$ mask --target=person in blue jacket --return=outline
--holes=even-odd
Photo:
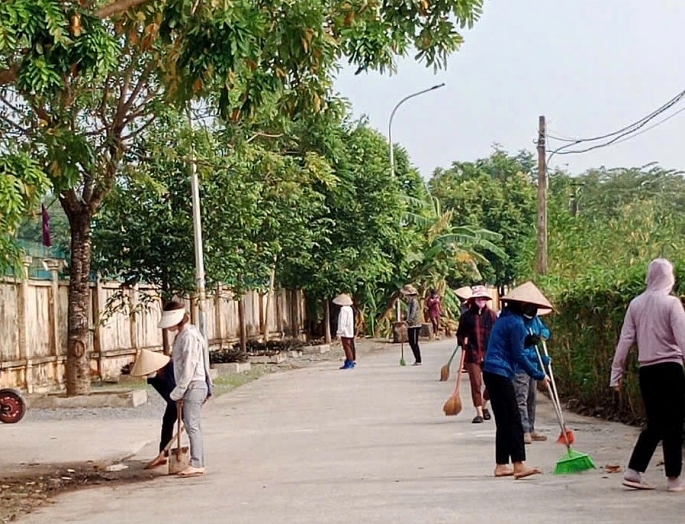
[[[517,480],[542,472],[537,468],[532,468],[525,465],[526,456],[523,430],[513,382],[517,365],[534,379],[540,381],[546,386],[549,380],[545,373],[533,366],[526,356],[525,348],[531,345],[531,336],[527,330],[524,319],[524,315],[535,317],[538,308],[552,309],[552,306],[532,282],[527,282],[513,290],[501,299],[505,307],[495,324],[491,333],[485,358],[483,372],[484,381],[488,389],[496,425],[496,435],[495,452],[496,465],[494,473],[496,477],[514,476]],[[508,466],[511,460],[513,467]]]
[[[530,444],[534,441],[547,441],[547,436],[536,431],[535,426],[537,383],[524,369],[517,365],[514,386],[524,434],[524,444]],[[544,371],[540,366],[536,346],[543,339],[547,341],[550,337],[550,331],[537,314],[529,318],[524,312],[524,323],[529,334],[535,335],[531,338],[532,344],[525,348],[526,357],[537,370]],[[542,354],[543,363],[547,357]]]

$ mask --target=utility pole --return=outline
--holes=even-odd
[[[547,175],[546,152],[546,125],[545,116],[540,116],[537,146],[538,158],[538,217],[537,240],[537,271],[538,275],[546,275],[548,266],[547,217]]]

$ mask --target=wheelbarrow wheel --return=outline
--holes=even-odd
[[[9,424],[19,422],[24,416],[26,412],[26,404],[20,392],[10,389],[2,389],[0,392],[0,422]]]

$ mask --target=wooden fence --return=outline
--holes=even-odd
[[[0,280],[0,387],[18,387],[30,393],[54,390],[63,387],[67,339],[68,282],[58,279],[59,261],[46,260],[45,264],[52,274],[51,281],[27,279],[19,281],[7,278]],[[122,366],[132,361],[138,349],[160,349],[162,345],[162,332],[156,327],[160,316],[160,305],[155,288],[142,286],[122,291],[117,283],[96,282],[92,285],[89,312],[91,328],[89,346],[92,378],[105,380],[117,377]],[[305,307],[303,293],[293,290],[278,290],[269,302],[265,294],[250,292],[241,298],[244,310],[243,321],[246,339],[256,339],[262,336],[267,315],[269,337],[300,337],[303,332]],[[240,320],[238,302],[229,289],[220,289],[211,294],[205,303],[208,339],[212,348],[219,348],[234,344],[240,337]],[[105,312],[105,307],[111,297],[118,293],[123,296],[123,307]],[[198,315],[197,304],[189,303],[194,323]],[[270,311],[266,316],[267,301]]]

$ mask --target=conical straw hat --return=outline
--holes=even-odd
[[[340,306],[351,306],[353,305],[353,301],[351,297],[347,294],[343,293],[334,298],[332,302],[337,305]]]
[[[413,285],[409,284],[407,284],[402,288],[401,292],[405,295],[418,295],[418,291]]]
[[[165,366],[169,362],[170,357],[161,353],[159,353],[143,349],[138,354],[134,365],[131,370],[130,374],[131,376],[142,377],[157,371]]]
[[[538,306],[540,308],[553,310],[553,306],[537,287],[536,287],[534,283],[529,281],[513,289],[506,295],[501,298],[502,301],[517,302],[527,303]]]
[[[455,290],[455,294],[462,300],[467,300],[471,297],[472,291],[471,287],[467,286],[463,286]]]

